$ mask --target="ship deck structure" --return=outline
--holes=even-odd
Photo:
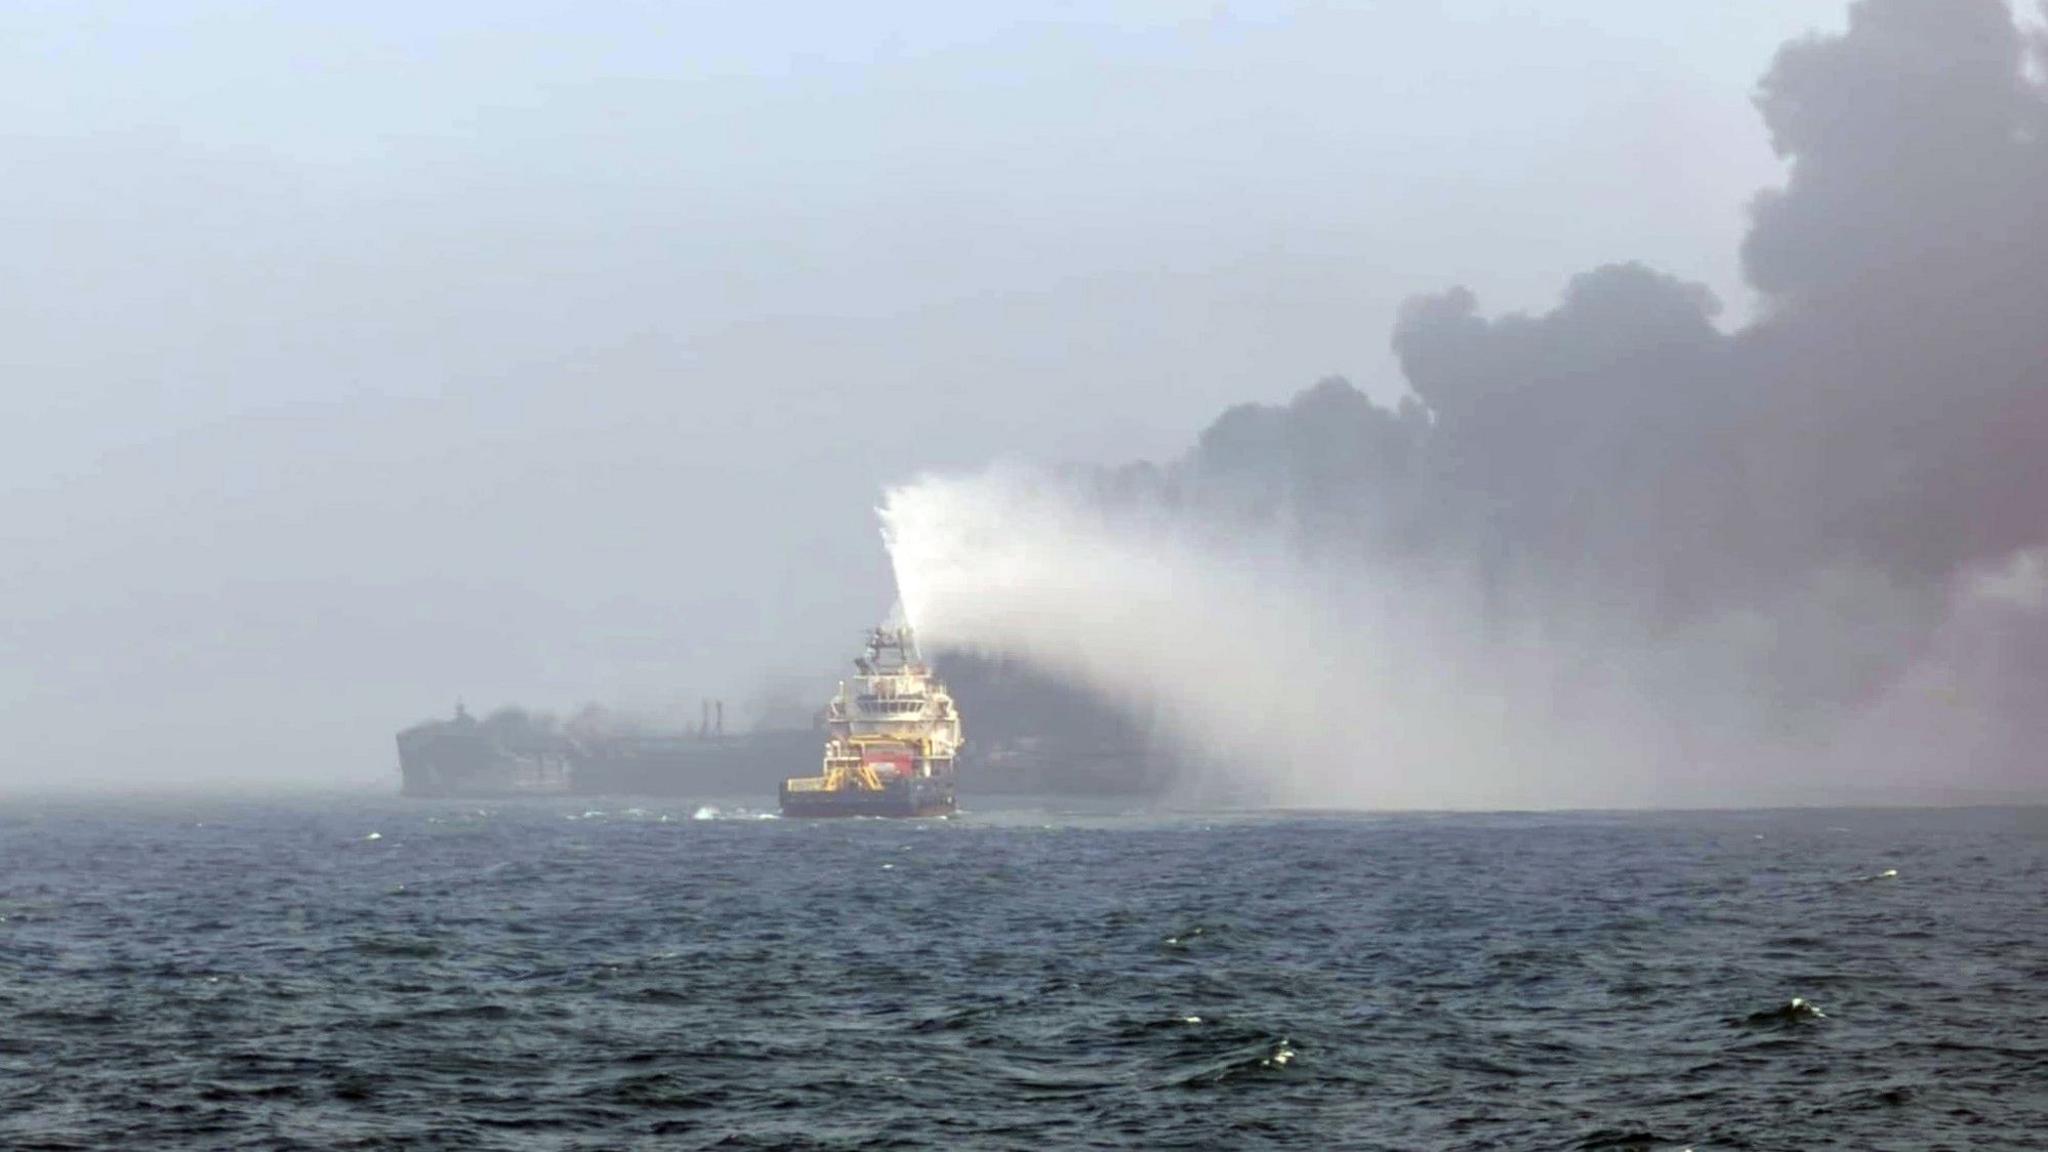
[[[862,655],[855,660],[857,676],[841,682],[825,713],[826,739],[818,775],[785,778],[779,791],[780,807],[786,817],[871,816],[916,817],[949,815],[956,811],[956,761],[965,739],[956,702],[920,655],[909,627],[877,627],[869,632]]]

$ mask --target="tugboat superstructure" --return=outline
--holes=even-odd
[[[781,809],[786,816],[933,816],[955,812],[956,757],[963,740],[960,716],[952,698],[919,656],[909,628],[877,628],[869,633],[863,655],[855,661],[859,676],[841,683],[826,712],[828,734],[819,775],[787,778],[780,789]]]

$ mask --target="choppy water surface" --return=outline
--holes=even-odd
[[[0,1142],[14,1149],[284,1147],[607,1148],[2040,1148],[2048,1129],[2048,815],[2044,810],[1378,818],[1146,816],[1011,808],[940,822],[797,823],[681,807],[585,812],[583,804],[418,804],[354,799],[263,803],[17,802],[0,808]]]

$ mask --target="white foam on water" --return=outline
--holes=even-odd
[[[691,820],[708,821],[763,821],[780,819],[780,814],[773,812],[756,812],[746,808],[723,809],[714,805],[702,805],[691,814]]]

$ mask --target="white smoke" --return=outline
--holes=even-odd
[[[1798,619],[1881,619],[1897,610],[1882,586],[1854,574],[1829,574],[1782,613],[1727,617],[1651,643],[1603,629],[1597,609],[1566,613],[1553,606],[1517,625],[1479,612],[1480,597],[1453,571],[1310,562],[1269,534],[1230,533],[1157,505],[1105,504],[1077,485],[1024,467],[997,467],[969,477],[929,477],[889,490],[880,513],[905,615],[927,645],[1018,659],[1156,716],[1177,741],[1187,785],[1200,794],[1289,806],[1348,808],[1543,808],[1929,800],[1930,784],[1966,783],[1981,727],[1967,680],[1982,666],[1984,606],[2008,613],[2035,593],[2031,554],[1961,587],[1940,648],[1862,706],[1811,732],[1775,731],[1757,706],[1754,670]]]
[[[1293,555],[1274,539],[1195,530],[1159,508],[1109,509],[1060,480],[1019,468],[997,468],[972,477],[925,479],[888,491],[881,514],[905,613],[928,644],[1014,658],[1083,682],[1123,704],[1147,707],[1165,722],[1198,774],[1194,781],[1284,805],[1393,808],[1544,807],[1651,803],[1666,799],[1644,765],[1688,756],[1684,740],[1645,722],[1622,677],[1600,674],[1600,661],[1534,635],[1494,635],[1482,641],[1458,605],[1468,597],[1451,579],[1319,566]]]

